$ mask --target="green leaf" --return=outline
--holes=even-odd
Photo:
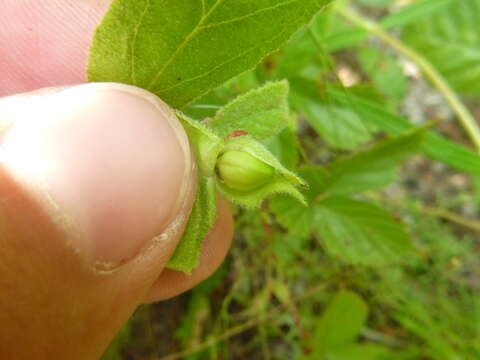
[[[333,163],[329,168],[313,167],[305,167],[299,171],[300,176],[307,182],[308,186],[303,192],[309,206],[305,207],[294,200],[285,196],[278,196],[270,201],[270,209],[280,224],[292,234],[304,238],[314,232],[319,234],[328,252],[342,258],[348,262],[375,265],[381,265],[383,259],[387,263],[399,260],[413,249],[410,240],[402,223],[394,219],[382,209],[370,204],[337,196],[327,197],[340,194],[350,194],[382,187],[395,178],[393,171],[396,165],[419,148],[426,128],[420,128],[395,138],[386,140],[369,150]],[[394,235],[390,237],[390,230],[395,231]]]
[[[188,136],[191,146],[192,146],[201,175],[208,176],[214,176],[215,166],[218,156],[223,146],[223,140],[216,135],[212,130],[198,121],[189,118],[185,115],[178,111],[175,113],[183,126]]]
[[[250,91],[240,96],[236,99],[217,112],[216,116],[209,124],[219,137],[223,138],[238,130],[242,130],[247,131],[250,136],[256,139],[262,139],[270,137],[277,134],[288,125],[289,117],[289,108],[287,100],[288,96],[288,82],[285,81],[269,83],[259,88]]]
[[[407,87],[407,82],[397,58],[375,48],[362,46],[358,53],[360,62],[365,72],[369,74],[376,88],[388,99],[401,100],[405,95]]]
[[[326,169],[329,173],[326,189],[328,194],[343,195],[348,195],[381,188],[392,182],[396,179],[396,175],[395,168],[403,161],[420,150],[427,130],[427,127],[420,127],[402,134],[402,135],[390,138],[378,143],[370,149],[358,153],[346,158],[342,158],[330,164]]]
[[[293,199],[285,196],[277,196],[270,201],[270,209],[275,215],[279,223],[289,231],[289,233],[303,238],[309,236],[312,231],[312,226],[315,219],[315,209],[311,206],[303,206]]]
[[[405,226],[402,222],[394,218],[383,209],[369,203],[342,197],[333,197],[322,200],[316,208],[315,221],[315,226],[327,251],[331,254],[353,264],[362,264],[374,266],[388,265],[399,262],[409,256],[414,255],[414,249],[410,238],[406,231]]]
[[[168,268],[189,273],[198,265],[198,261],[203,242],[210,229],[214,223],[216,215],[216,204],[215,181],[213,177],[199,176],[197,195],[187,225],[181,240],[167,266]]]
[[[312,65],[318,57],[318,49],[312,38],[309,34],[310,30],[314,25],[320,13],[311,21],[307,28],[302,29],[293,35],[286,45],[282,47],[279,51],[266,58],[261,65],[256,68],[256,73],[259,78],[264,79],[281,79],[290,78],[299,74],[305,68]]]
[[[248,192],[243,192],[232,189],[220,179],[217,183],[218,188],[226,198],[233,202],[248,208],[258,207],[265,198],[271,195],[281,193],[291,196],[302,203],[306,203],[303,197],[296,187],[304,185],[303,180],[287,169],[261,144],[252,139],[249,135],[233,138],[226,142],[222,152],[233,151],[240,151],[245,152],[264,163],[270,166],[274,169],[274,174],[268,183],[261,187]]]
[[[309,206],[305,207],[292,198],[285,196],[277,196],[270,201],[270,209],[275,215],[280,224],[289,230],[289,233],[302,237],[306,237],[311,234],[315,218],[315,205],[317,196],[325,190],[326,184],[329,174],[325,169],[318,167],[305,167],[300,170],[299,173],[303,180],[309,185],[303,192],[304,196],[308,202]]]
[[[404,40],[429,60],[446,78],[457,91],[471,95],[480,95],[480,26],[480,0],[462,0],[453,2],[442,11],[421,19],[406,28],[403,36]]]
[[[368,313],[368,307],[364,300],[356,294],[350,291],[339,291],[323,313],[319,321],[316,325],[313,336],[313,357],[317,358],[332,350],[339,349],[351,344],[359,335],[366,322]]]
[[[273,137],[263,140],[262,142],[266,147],[284,166],[290,170],[292,170],[296,168],[299,158],[298,148],[297,145],[298,141],[297,136],[293,128],[288,127],[281,132],[277,135]]]
[[[135,85],[153,92],[174,108],[180,108],[210,90],[215,88],[234,76],[254,67],[263,57],[279,48],[298,29],[309,21],[330,0],[201,0],[114,0],[97,31],[90,52],[88,70],[88,81],[111,81]]]
[[[401,117],[391,113],[378,104],[350,93],[345,94],[335,90],[329,90],[329,96],[337,102],[353,107],[358,114],[366,122],[371,126],[391,134],[399,134],[413,127],[409,121]],[[453,142],[433,132],[429,132],[426,137],[422,147],[425,154],[434,159],[442,162],[458,170],[473,174],[480,175],[480,156],[472,151]]]
[[[322,103],[322,98],[317,87],[313,82],[296,79],[291,82],[292,90],[290,100],[293,107],[299,112],[303,114],[316,132],[324,139],[327,144],[333,148],[351,150],[365,143],[371,139],[372,128],[367,126],[363,120],[351,106],[343,106],[333,103]]]

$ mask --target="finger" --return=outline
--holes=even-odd
[[[3,125],[0,152],[0,334],[0,359],[97,359],[119,328],[144,298],[174,250],[187,219],[194,197],[196,177],[186,135],[174,115],[155,97],[143,90],[118,84],[86,84],[72,88],[0,99],[0,121]]]
[[[0,5],[1,22],[0,31],[0,96],[29,91],[44,87],[80,83],[86,81],[85,74],[88,51],[94,31],[108,8],[110,0],[51,0],[47,2],[34,0],[1,0]]]
[[[215,226],[208,235],[203,245],[202,251],[198,267],[194,269],[190,275],[175,270],[165,269],[160,275],[145,298],[146,303],[170,298],[180,294],[190,289],[213,274],[221,264],[225,258],[230,247],[233,234],[233,220],[228,203],[219,197],[218,202],[218,215]]]

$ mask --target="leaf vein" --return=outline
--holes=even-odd
[[[135,47],[140,27],[143,22],[143,20],[148,10],[151,5],[151,0],[146,0],[145,5],[145,7],[135,27],[131,46],[131,64],[130,75],[131,83],[136,86],[135,71]]]
[[[251,13],[235,18],[203,26],[201,30],[208,29],[209,29],[220,26],[237,22],[253,17],[259,14],[259,13],[266,12],[272,10],[298,2],[300,0],[292,0],[277,4],[276,5],[260,9],[257,10]]]
[[[203,24],[216,9],[221,4],[226,0],[218,0],[212,7],[208,12],[208,13],[202,16],[196,26],[192,30],[185,38],[179,46],[160,69],[154,77],[146,89],[150,89],[158,80],[171,63],[172,63],[185,47],[192,38],[200,31]]]
[[[171,86],[164,89],[158,90],[159,93],[169,91],[186,83],[194,81],[209,75],[210,74],[225,65],[251,52],[256,49],[257,49],[257,47],[253,47],[239,54],[234,57],[227,60],[222,63],[221,63],[205,72],[196,76],[185,80],[181,82]]]
[[[243,52],[221,63],[209,70],[203,73],[191,78],[183,80],[183,81],[169,87],[162,89],[156,90],[155,92],[161,93],[172,90],[173,89],[185,84],[186,83],[194,81],[207,76],[218,69],[227,64],[234,61],[239,58],[257,49],[258,47],[259,46],[255,46],[251,48],[250,48]],[[281,31],[277,36],[272,39],[273,41],[278,38],[282,36],[285,31]]]

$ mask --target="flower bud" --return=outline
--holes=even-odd
[[[229,150],[219,156],[217,163],[217,173],[220,179],[225,185],[233,190],[244,192],[248,192],[263,186],[270,181],[274,174],[274,168],[261,160],[244,151],[236,150]]]

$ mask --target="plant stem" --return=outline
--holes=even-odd
[[[476,231],[480,232],[480,222],[472,219],[467,218],[457,214],[444,209],[428,207],[424,206],[420,211],[427,215],[437,217],[460,225],[470,229]]]
[[[399,40],[392,36],[380,26],[374,22],[363,17],[354,11],[344,6],[335,6],[335,11],[340,15],[349,21],[376,36],[403,55],[408,58],[416,64],[430,80],[433,84],[443,95],[458,117],[463,127],[475,146],[478,152],[480,152],[480,129],[473,116],[444,78],[429,61],[413,49],[409,47]]]

